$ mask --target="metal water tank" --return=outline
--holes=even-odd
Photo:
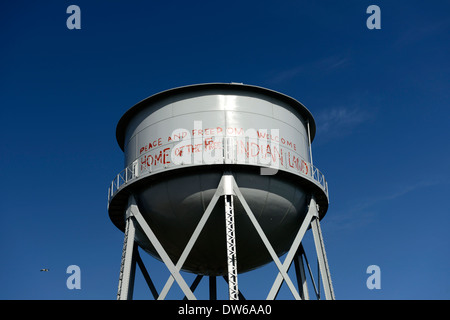
[[[125,225],[125,213],[129,196],[133,194],[140,211],[173,262],[177,261],[213,195],[224,172],[232,173],[238,186],[274,249],[279,256],[288,251],[306,213],[310,198],[314,196],[320,208],[320,219],[324,216],[328,208],[328,188],[324,176],[311,162],[310,145],[315,133],[315,122],[307,108],[293,98],[275,91],[260,87],[233,83],[208,83],[175,88],[155,94],[136,104],[124,114],[117,125],[116,138],[125,156],[125,169],[112,181],[108,194],[108,208],[110,219],[123,232]],[[227,273],[224,209],[224,204],[219,201],[183,266],[183,270],[199,274],[212,275],[223,275]],[[242,273],[270,262],[271,258],[245,212],[240,201],[235,199],[235,217],[238,272]],[[137,228],[135,239],[140,247],[158,259],[157,253],[141,229]]]

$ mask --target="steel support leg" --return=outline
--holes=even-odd
[[[313,274],[309,263],[305,252],[303,251],[303,255],[308,271],[309,275],[311,279],[312,284],[317,300],[321,299],[320,298],[320,291],[319,293],[320,286],[320,282],[319,284],[319,289],[315,282]],[[320,281],[320,279],[318,280]]]
[[[136,247],[135,245],[135,258],[138,265],[140,269],[155,300],[157,300],[159,295],[151,279],[149,274],[146,269],[144,264],[139,254],[137,245]]]
[[[302,245],[300,245],[300,247],[294,259],[294,264],[297,277],[297,281],[299,290],[300,290],[301,298],[304,300],[310,300],[309,295],[304,266],[303,260],[303,256],[304,252]]]
[[[316,201],[312,196],[307,214],[296,236],[277,277],[267,298],[269,300],[275,299],[283,281],[281,271],[287,272],[297,251],[301,245],[301,240],[310,225],[313,231],[315,245],[324,287],[326,299],[334,299],[334,294],[331,281],[328,264],[326,257],[322,235],[320,230],[319,219],[319,215]]]
[[[157,252],[159,256],[169,270],[172,276],[177,282],[181,289],[188,299],[192,300],[196,300],[196,298],[183,278],[174,264],[149,226],[142,215],[137,207],[134,197],[130,195],[130,203],[129,207],[130,213],[135,219]],[[161,295],[157,299],[162,299]]]
[[[319,222],[319,218],[316,203],[314,198],[312,198],[310,207],[312,204],[316,210],[316,214],[311,222],[311,226],[318,259],[318,262],[322,279],[325,295],[326,300],[335,300],[334,292],[331,280],[330,272],[325,250],[324,243],[320,226]]]
[[[210,300],[217,300],[217,285],[216,276],[209,276],[209,292]]]
[[[126,219],[126,224],[124,236],[124,242],[123,246],[121,264],[117,297],[117,300],[131,300],[133,295],[136,262],[134,257],[135,220],[130,216]]]

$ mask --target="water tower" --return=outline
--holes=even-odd
[[[326,214],[328,207],[328,186],[323,174],[313,165],[311,147],[316,128],[314,120],[308,109],[295,99],[269,89],[236,83],[211,83],[174,88],[151,96],[136,104],[123,115],[117,126],[116,137],[125,157],[125,168],[112,181],[108,191],[108,210],[111,221],[124,233],[124,240],[117,299],[132,299],[135,267],[138,263],[155,298],[164,299],[175,281],[188,299],[196,299],[194,291],[202,276],[209,276],[211,297],[215,297],[215,278],[222,275],[228,285],[230,299],[244,298],[238,287],[238,275],[274,261],[278,269],[273,285],[265,298],[274,300],[284,280],[296,299],[309,298],[304,260],[310,271],[301,242],[307,230],[312,229],[320,273],[326,299],[334,299],[334,295],[319,222]],[[155,287],[139,255],[137,246],[164,263],[170,272],[170,276],[160,293]],[[195,281],[190,286],[181,275],[181,270],[197,274]],[[297,288],[287,273],[292,261],[296,264]],[[279,257],[285,254],[285,259],[282,263]]]

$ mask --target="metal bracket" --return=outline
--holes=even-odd
[[[233,184],[234,177],[230,174],[225,173],[222,177],[217,188],[216,194],[217,193],[221,196],[232,195],[236,195],[234,191]]]

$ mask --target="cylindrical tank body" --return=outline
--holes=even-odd
[[[305,216],[309,199],[313,194],[319,203],[321,218],[326,213],[328,206],[328,190],[322,174],[310,164],[310,144],[315,134],[315,124],[311,113],[298,101],[280,93],[259,87],[237,84],[214,83],[189,86],[168,90],[145,99],[126,112],[117,125],[117,140],[125,155],[125,170],[113,181],[109,196],[109,214],[116,226],[123,230],[127,197],[133,193],[140,211],[170,257],[176,263],[216,190],[222,175],[226,172],[233,174],[242,194],[278,255],[282,255],[288,250]],[[183,270],[206,275],[221,275],[227,272],[224,203],[219,201],[183,266]],[[234,197],[238,272],[245,272],[270,262],[271,258],[245,212],[239,200]],[[144,250],[157,257],[155,250],[143,232],[138,228],[135,240]]]

